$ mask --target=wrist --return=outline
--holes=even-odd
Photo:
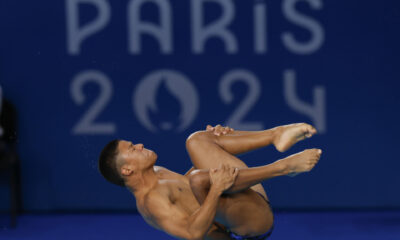
[[[214,184],[212,185],[211,186],[209,193],[210,193],[220,196],[223,192],[224,191],[223,188],[218,186],[219,185]]]

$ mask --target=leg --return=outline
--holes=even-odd
[[[213,168],[217,167],[222,163],[234,164],[231,166],[241,167],[245,167],[246,165],[238,159],[227,156],[227,154],[218,154],[222,151],[230,155],[234,155],[247,152],[259,148],[266,146],[273,143],[279,151],[285,151],[297,142],[316,133],[316,130],[309,124],[300,123],[281,126],[263,131],[255,131],[251,132],[247,131],[238,131],[222,136],[216,136],[209,132],[197,132],[193,134],[187,139],[186,146],[189,154],[193,163],[196,168]],[[209,158],[208,162],[205,157]]]
[[[248,168],[246,164],[238,158],[228,152],[224,150],[218,142],[217,137],[210,132],[197,132],[189,137],[186,143],[186,147],[191,159],[193,164],[196,169],[203,169],[218,168],[222,164],[226,164],[232,167],[236,167],[241,169]],[[266,197],[266,193],[261,185],[253,186],[253,189],[262,194]],[[246,137],[242,136],[239,138],[246,139]]]
[[[215,137],[214,141],[222,148],[230,154],[236,155],[250,151],[273,144],[274,144],[277,150],[283,152],[299,141],[310,137],[317,132],[315,128],[308,124],[302,123],[285,125],[262,131],[237,131],[221,136],[213,136]],[[205,134],[204,132],[198,132],[191,135],[189,138],[198,137]]]
[[[240,192],[245,190],[268,179],[279,176],[290,174],[296,174],[310,171],[318,162],[322,151],[318,149],[309,149],[287,157],[270,164],[258,167],[240,169],[237,177],[232,187],[224,192],[230,194]],[[193,192],[200,203],[202,203],[206,197],[209,189],[211,185],[209,176],[208,169],[194,170],[189,176],[191,188],[192,188]]]
[[[248,188],[266,179],[286,174],[293,171],[296,172],[309,171],[318,162],[321,151],[316,149],[311,149],[288,157],[268,165],[255,168],[240,169],[236,180],[233,186],[221,196],[217,210],[216,219],[234,232],[238,234],[249,236],[256,236],[264,233],[272,227],[273,223],[273,216],[269,204],[264,201],[256,192]],[[194,170],[189,176],[191,189],[199,203],[202,205],[206,198],[211,185],[208,170]]]
[[[251,237],[261,235],[270,229],[273,224],[273,214],[268,204],[255,191],[248,189],[241,192],[233,194],[224,194],[220,197],[215,218],[215,221],[224,225],[224,227],[238,234]],[[200,204],[203,204],[210,188],[210,182],[208,172],[210,170],[196,170],[190,174],[190,183],[193,193]]]
[[[218,168],[222,164],[226,164],[232,167],[240,168],[240,172],[236,180],[234,185],[230,190],[231,194],[221,198],[219,204],[216,219],[228,227],[233,231],[239,234],[250,236],[255,236],[266,232],[272,225],[273,218],[271,210],[268,204],[258,195],[261,194],[266,198],[266,194],[263,188],[259,182],[266,179],[286,173],[279,167],[283,165],[275,163],[263,167],[248,169],[246,164],[232,154],[248,151],[272,142],[276,139],[285,139],[293,140],[293,134],[285,134],[289,137],[282,137],[286,131],[282,131],[278,138],[271,138],[272,134],[272,130],[262,132],[238,132],[236,136],[224,136],[218,137],[209,132],[198,132],[190,136],[186,142],[186,146],[192,162],[195,168],[202,169]],[[207,195],[210,185],[209,179],[207,177],[203,185],[194,186],[192,178],[193,191],[200,204],[202,203]],[[290,163],[294,163],[299,162],[297,157],[286,161],[287,165],[294,167]],[[269,137],[269,141],[264,140]],[[208,177],[208,171],[205,176]],[[303,136],[305,131],[302,131]]]
[[[223,164],[227,164],[233,167],[243,168],[247,168],[246,164],[231,154],[238,154],[259,148],[273,143],[282,150],[286,149],[305,136],[310,136],[316,131],[311,125],[305,124],[293,124],[277,127],[269,130],[253,132],[237,131],[231,134],[218,137],[209,132],[196,132],[189,137],[186,143],[187,150],[191,158],[191,160],[195,168],[202,169],[216,168]],[[266,196],[265,192],[261,185],[257,185],[253,189]]]

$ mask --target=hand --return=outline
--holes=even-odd
[[[206,130],[207,131],[212,132],[215,134],[213,135],[219,136],[224,135],[226,134],[234,131],[234,129],[227,126],[224,127],[218,124],[214,127],[210,126],[212,125],[207,125]]]
[[[220,168],[214,169],[210,169],[209,173],[211,185],[218,190],[222,192],[230,188],[233,184],[239,172],[238,168],[231,167],[227,165],[221,165]]]

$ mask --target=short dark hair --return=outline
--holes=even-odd
[[[117,185],[121,186],[125,186],[124,180],[119,173],[117,166],[118,147],[120,140],[116,139],[114,139],[105,146],[101,152],[99,157],[98,166],[100,172],[103,177],[110,182]]]

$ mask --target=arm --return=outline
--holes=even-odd
[[[214,220],[217,208],[219,198],[223,191],[212,186],[203,204],[195,213],[190,216],[189,221],[189,227],[188,225],[189,232],[195,233],[199,240],[204,238]]]
[[[207,234],[207,236],[203,239],[208,240],[231,240],[230,236],[229,235],[225,229],[224,231],[224,227],[220,227],[218,223],[214,223]]]
[[[222,191],[214,187],[211,187],[210,191],[205,200],[204,204],[191,215],[189,216],[181,209],[170,202],[152,197],[147,206],[152,216],[155,216],[155,222],[162,230],[171,235],[179,238],[191,240],[203,239],[207,233],[214,219],[219,198],[222,193]]]
[[[149,197],[147,206],[152,216],[156,216],[155,221],[164,231],[176,237],[195,240],[204,238],[212,225],[216,212],[219,198],[223,191],[231,187],[238,173],[238,169],[230,168],[223,166],[218,169],[211,169],[209,175],[210,175],[211,187],[205,200],[199,209],[189,216],[186,215],[184,211],[177,207],[168,200],[158,197]],[[221,236],[221,232],[215,231],[210,231],[209,236]]]

